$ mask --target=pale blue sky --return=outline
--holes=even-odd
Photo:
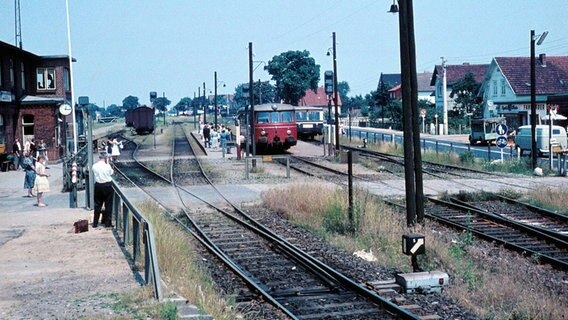
[[[332,59],[325,54],[332,45],[332,31],[337,35],[337,64],[339,81],[347,81],[351,88],[351,95],[368,93],[376,88],[380,73],[399,73],[398,16],[387,13],[392,0],[304,0],[240,1],[218,0],[197,1],[191,0],[91,0],[77,1],[69,0],[71,28],[72,54],[78,60],[74,65],[75,96],[89,96],[91,101],[101,106],[114,103],[120,105],[127,95],[138,96],[141,103],[149,103],[148,91],[164,92],[174,105],[184,96],[192,97],[205,80],[208,93],[213,87],[214,70],[226,87],[219,86],[218,94],[232,93],[237,85],[248,81],[248,43],[253,42],[254,60],[267,62],[276,55],[289,50],[308,50],[324,71],[332,69]],[[489,63],[494,56],[529,56],[530,30],[550,32],[544,43],[537,47],[537,54],[568,55],[568,0],[414,0],[415,34],[418,72],[431,71],[445,57],[449,64],[474,63]],[[24,49],[40,55],[68,54],[65,0],[21,0],[22,39]],[[14,45],[14,0],[0,0],[0,40]],[[254,74],[254,79],[270,80],[261,64]]]

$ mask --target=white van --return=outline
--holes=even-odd
[[[522,156],[524,151],[528,151],[530,153],[532,148],[531,143],[531,125],[526,125],[518,128],[515,137],[515,142],[516,148],[520,148],[519,154]],[[536,129],[535,133],[536,137],[536,147],[538,156],[549,152],[549,125],[536,125]],[[567,134],[566,129],[560,126],[552,125],[552,144],[559,144],[563,150],[568,149]]]

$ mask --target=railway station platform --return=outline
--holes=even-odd
[[[131,291],[140,287],[133,274],[126,258],[118,245],[112,230],[103,228],[91,229],[87,232],[75,234],[73,223],[78,220],[90,218],[92,211],[85,210],[83,204],[79,202],[79,208],[69,208],[69,193],[62,193],[61,164],[50,164],[48,169],[51,192],[43,194],[46,207],[38,207],[36,198],[26,198],[27,190],[23,188],[25,171],[16,171],[0,172],[0,196],[2,208],[0,212],[0,293],[0,319],[70,319],[113,315],[111,294]]]

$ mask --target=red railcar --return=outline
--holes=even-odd
[[[260,153],[275,153],[287,150],[291,147],[297,145],[297,130],[294,106],[287,104],[282,104],[271,103],[254,106],[254,121],[256,150]]]

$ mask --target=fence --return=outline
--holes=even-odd
[[[113,201],[112,216],[115,222],[115,226],[123,248],[130,254],[136,271],[141,263],[144,270],[144,275],[143,280],[146,285],[151,283],[153,287],[154,297],[160,301],[162,297],[161,288],[161,281],[154,237],[151,224],[127,198],[122,192],[117,185],[113,181]]]

